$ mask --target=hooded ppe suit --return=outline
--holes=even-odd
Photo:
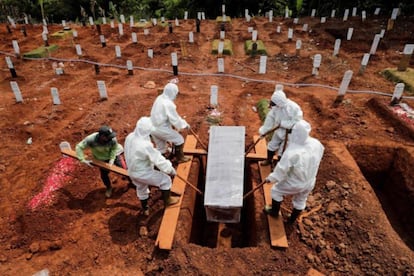
[[[289,99],[287,99],[285,93],[282,91],[280,86],[277,87],[271,98],[271,102],[274,104],[271,109],[268,113],[265,120],[264,124],[260,127],[259,132],[260,135],[263,135],[274,127],[279,126],[279,128],[274,131],[272,138],[267,147],[268,151],[273,152],[278,151],[279,155],[282,155],[283,151],[286,132],[292,128],[294,124],[303,118],[303,113],[299,105]]]
[[[316,177],[318,170],[324,151],[324,146],[316,139],[309,136],[311,128],[307,121],[301,120],[294,125],[291,135],[289,145],[272,173],[266,179],[271,182],[277,182],[272,186],[271,193],[272,199],[277,202],[281,202],[286,195],[293,195],[292,201],[294,209],[299,210],[304,210],[306,206],[306,201],[309,194],[313,189],[315,185]]]
[[[167,141],[172,143],[177,146],[183,145],[184,141],[183,136],[173,129],[172,126],[179,130],[189,127],[188,123],[180,117],[176,110],[176,106],[174,101],[179,91],[178,86],[172,83],[168,83],[164,88],[163,93],[157,97],[152,107],[151,114],[151,120],[155,130],[151,132],[151,134],[158,150],[164,155],[167,151]]]
[[[150,139],[150,134],[154,129],[154,128],[149,117],[142,117],[137,122],[135,130],[127,136],[124,145],[125,157],[128,169],[128,173],[132,181],[136,186],[137,195],[140,200],[146,200],[149,196],[149,186],[154,186],[158,187],[162,190],[170,190],[172,181],[169,175],[175,175],[176,173],[170,161],[165,158],[159,151],[155,149]],[[155,165],[159,170],[154,170]]]

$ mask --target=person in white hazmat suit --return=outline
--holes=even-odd
[[[265,205],[264,212],[276,218],[279,214],[280,207],[284,196],[292,195],[293,210],[287,222],[294,223],[301,212],[306,206],[306,202],[309,194],[314,188],[319,167],[324,151],[324,146],[316,139],[310,136],[311,127],[309,123],[302,119],[293,126],[288,147],[282,156],[272,173],[268,175],[265,181],[269,183],[275,183],[271,189],[272,205]]]
[[[136,186],[137,195],[141,203],[145,215],[149,215],[148,199],[150,193],[149,186],[155,186],[160,188],[164,202],[164,207],[178,203],[179,198],[170,195],[170,191],[172,183],[171,178],[176,172],[170,161],[165,158],[157,149],[155,149],[150,138],[150,134],[154,129],[150,117],[141,117],[137,122],[135,130],[126,137],[124,148],[124,153],[128,170],[128,173],[132,181]],[[155,165],[160,170],[154,170]]]
[[[174,101],[179,91],[178,86],[173,83],[168,83],[164,88],[162,94],[157,97],[152,107],[151,114],[151,120],[155,128],[156,129],[150,133],[155,143],[158,150],[165,155],[168,149],[167,142],[171,142],[174,146],[174,152],[177,163],[189,162],[190,158],[185,156],[183,152],[184,140],[183,136],[177,131],[173,129],[173,127],[178,130],[190,128],[189,124],[177,113]]]
[[[271,97],[270,106],[271,108],[266,117],[263,125],[259,129],[259,133],[262,137],[275,127],[279,127],[274,132],[271,140],[267,146],[267,159],[260,164],[265,166],[269,165],[273,166],[273,157],[276,151],[278,151],[279,160],[284,150],[289,139],[286,139],[294,124],[303,118],[303,113],[298,104],[287,98],[283,90],[283,85],[276,85],[276,88]]]

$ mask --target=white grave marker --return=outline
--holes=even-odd
[[[289,10],[287,6],[285,9],[285,18],[289,18]]]
[[[223,3],[222,8],[222,14],[225,14],[225,5]]]
[[[130,26],[131,28],[134,27],[134,17],[132,16],[130,16]]]
[[[187,20],[188,18],[188,11],[185,11],[184,14],[184,20]]]
[[[43,25],[42,28],[43,28],[43,32],[42,33],[48,34],[49,33],[48,30],[47,25]]]
[[[213,106],[217,106],[218,104],[218,86],[214,85],[213,84],[210,88],[210,105]]]
[[[18,56],[20,55],[20,49],[18,43],[18,41],[16,40],[12,40],[12,43],[15,54]]]
[[[223,14],[222,17],[222,21],[225,22],[226,22],[227,18],[225,14]]]
[[[5,56],[5,60],[9,69],[13,69],[14,67],[13,63],[12,62],[10,57],[9,56]]]
[[[370,52],[368,52],[372,55],[375,55],[377,48],[381,38],[381,35],[380,34],[376,34],[374,38],[373,42],[371,46]]]
[[[294,18],[293,22],[294,24],[298,24],[299,22],[299,18]]]
[[[132,41],[135,45],[137,42],[137,34],[134,32],[131,33]]]
[[[106,86],[104,81],[98,80],[97,82],[98,92],[99,90],[100,99],[106,99],[104,100],[108,99],[107,91]]]
[[[384,37],[386,29],[385,31],[385,29],[381,29],[380,36],[382,39]]]
[[[105,16],[103,17],[102,18],[102,22],[104,25],[107,24],[107,20]]]
[[[253,27],[248,27],[248,33],[252,33],[253,31]]]
[[[153,26],[156,26],[157,24],[157,19],[156,18],[152,18],[152,22]]]
[[[120,16],[121,23],[124,24],[125,24],[125,17],[122,13]]]
[[[309,31],[308,30],[308,25],[306,22],[303,26],[302,30],[305,32]]]
[[[149,35],[149,29],[144,29],[144,34],[145,36]]]
[[[405,84],[403,83],[397,83],[394,90],[392,98],[391,102],[395,101],[399,101],[401,99],[405,86]]]
[[[176,52],[172,52],[174,53],[171,53],[172,65],[174,66],[178,66],[178,57]]]
[[[340,86],[338,93],[339,97],[340,96],[346,95],[345,94],[347,90],[349,85],[352,78],[353,72],[352,70],[347,70],[345,73]]]
[[[347,39],[348,41],[351,40],[353,34],[353,30],[355,29],[352,28],[348,28],[347,35]]]
[[[115,49],[116,58],[121,58],[121,49],[119,45],[117,45],[116,44]]]
[[[189,32],[189,43],[194,43],[194,36],[193,32]]]
[[[219,41],[218,46],[218,54],[221,55],[223,54],[224,48],[224,43],[223,41]]]
[[[75,45],[76,53],[78,56],[82,56],[82,52],[81,45],[79,44],[77,44]]]
[[[276,31],[278,33],[282,32],[281,31],[281,26],[277,26]]]
[[[394,8],[392,12],[391,19],[392,20],[396,20],[397,17],[399,13],[399,8]]]
[[[205,17],[205,12],[201,12],[201,19],[203,20],[207,19]]]
[[[25,14],[24,19],[26,25],[29,24],[28,18]]]
[[[112,29],[116,27],[115,26],[114,20],[111,20],[110,22],[110,26]]]
[[[323,23],[321,24],[326,23],[326,17],[321,17],[321,21],[319,22]]]
[[[220,73],[224,73],[224,60],[223,58],[219,58],[217,59],[218,67],[218,72]]]
[[[302,42],[299,38],[296,42],[296,55],[298,56],[300,55],[300,51],[302,46]]]
[[[331,18],[334,18],[336,13],[336,10],[332,10],[331,13]]]
[[[355,7],[353,7],[352,11],[352,15],[354,18],[357,14],[357,8]]]
[[[312,9],[311,12],[311,17],[315,17],[316,13],[316,9]]]
[[[23,102],[23,100],[21,92],[19,87],[17,83],[18,82],[12,81],[11,80],[10,85],[12,90],[14,94],[17,103]]]
[[[288,30],[288,40],[292,40],[293,38],[293,30],[294,29],[290,28]]]
[[[118,26],[119,35],[122,36],[124,33],[123,28],[123,24],[121,23],[119,23]]]
[[[61,103],[59,96],[58,89],[53,87],[51,89],[51,93],[53,101],[53,104],[56,105],[60,105]]]
[[[376,8],[374,12],[374,15],[378,16],[380,12],[381,9],[380,8]]]
[[[367,20],[366,19],[366,12],[364,9],[361,14],[362,20],[363,21]]]
[[[348,19],[349,13],[349,9],[345,9],[343,19],[343,21],[347,21]]]
[[[339,53],[341,43],[341,39],[336,39],[335,42],[333,56],[337,56]]]
[[[73,30],[72,33],[73,37],[76,38],[78,37],[78,32],[75,30]]]
[[[258,34],[257,30],[253,30],[252,33],[252,41],[257,41],[257,38]]]
[[[128,72],[129,75],[133,75],[133,65],[131,60],[127,60],[126,64]]]
[[[270,10],[269,13],[269,22],[273,22],[273,10]]]
[[[266,72],[266,66],[267,60],[267,56],[263,55],[261,56],[260,57],[259,72],[259,74],[265,74]]]
[[[148,49],[148,57],[152,59],[153,57],[153,49]]]
[[[225,39],[225,31],[220,31],[220,39],[223,40]]]
[[[321,54],[315,54],[313,62],[313,68],[312,75],[318,75],[319,73],[319,68],[321,64],[322,58]]]
[[[179,26],[179,21],[176,17],[175,22],[175,26]]]
[[[89,17],[89,22],[92,27],[94,24],[94,22],[93,17]]]
[[[64,20],[62,20],[62,27],[66,27],[66,21]]]
[[[359,70],[358,74],[361,75],[363,74],[365,70],[369,60],[370,54],[366,53],[365,53],[361,61],[361,66]]]

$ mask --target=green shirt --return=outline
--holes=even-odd
[[[117,141],[115,137],[105,145],[98,143],[98,131],[89,135],[76,145],[76,153],[79,160],[81,161],[85,160],[84,150],[89,147],[91,151],[94,158],[102,161],[115,160],[116,156],[121,153],[123,149],[121,145]]]

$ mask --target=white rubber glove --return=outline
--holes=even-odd
[[[173,177],[176,175],[176,172],[174,168],[170,168],[172,169],[168,172],[168,176],[169,174],[172,178]]]
[[[83,159],[82,161],[81,159],[81,163],[83,163],[89,166],[90,167],[92,167],[92,160]]]
[[[112,160],[109,160],[108,164],[111,166],[113,165],[115,160],[114,159],[110,159]]]

